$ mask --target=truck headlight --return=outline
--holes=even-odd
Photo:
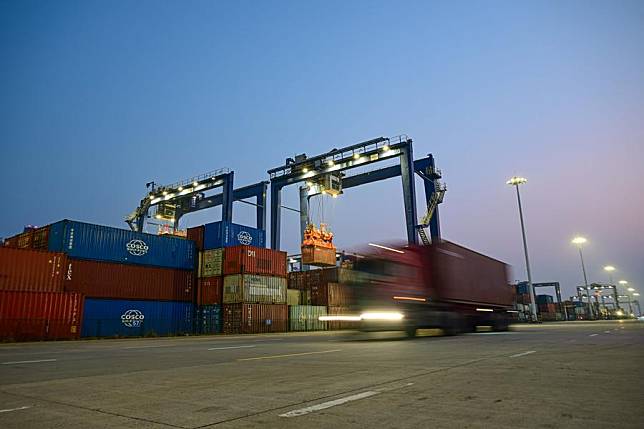
[[[404,318],[404,314],[397,312],[365,312],[360,315],[361,320],[400,320]]]

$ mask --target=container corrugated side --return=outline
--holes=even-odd
[[[290,306],[295,305],[299,305],[301,301],[301,291],[296,289],[287,289],[287,304]]]
[[[323,306],[297,305],[289,306],[289,331],[310,331],[325,330],[327,327],[327,322],[319,320],[319,317],[326,316],[327,314],[327,308]]]
[[[223,304],[223,332],[230,334],[246,334],[276,332],[286,332],[288,325],[288,305],[263,304]]]
[[[282,277],[266,276],[244,274],[242,275],[236,275],[224,276],[223,289],[223,303],[252,303],[275,304],[286,304],[286,279]]]
[[[327,314],[330,316],[354,316],[359,315],[349,307],[343,306],[328,306],[327,309]],[[331,330],[359,329],[359,322],[347,321],[329,321],[327,325],[328,329]]]
[[[195,251],[193,241],[171,236],[159,236],[110,227],[66,220],[51,224],[49,234],[49,251],[62,251],[74,258],[154,266],[183,269],[194,269]]]
[[[353,296],[351,292],[351,288],[347,285],[338,283],[327,283],[325,284],[316,284],[311,287],[311,302],[313,305],[334,306],[349,306],[354,303],[352,302]]]
[[[0,291],[0,339],[20,341],[26,340],[75,339],[79,337],[83,310],[83,296],[76,293],[48,292]]]
[[[204,240],[203,242],[204,232],[204,225],[195,227],[189,228],[188,227],[186,235],[187,239],[191,240],[195,242],[195,247],[197,251],[203,251],[203,246]]]
[[[199,266],[198,273],[200,277],[205,277],[222,276],[222,267],[224,255],[224,249],[220,248],[218,249],[212,249],[203,251],[199,253]]]
[[[63,253],[59,253],[28,249],[22,249],[7,247],[0,247],[0,290],[28,291],[37,292],[63,292],[63,281],[67,267],[67,256]]]
[[[120,337],[143,336],[165,336],[189,334],[193,332],[193,304],[185,302],[132,300],[115,300],[87,298],[85,302],[81,337]]]
[[[265,231],[250,227],[229,222],[220,221],[204,225],[204,249],[211,249],[241,245],[249,245],[259,247],[265,247]]]
[[[309,289],[313,286],[318,285],[324,285],[328,283],[350,283],[353,279],[353,271],[347,268],[333,267],[334,268],[312,269],[307,271],[291,272],[288,275],[289,288],[302,290]]]
[[[197,280],[198,285],[197,288],[197,297],[196,301],[197,305],[207,305],[220,304],[222,303],[223,287],[223,281],[222,277],[217,276],[213,277],[202,277]]]
[[[204,305],[197,307],[196,311],[197,315],[197,321],[195,333],[203,335],[216,334],[221,332],[222,328],[222,309],[221,305]]]
[[[86,260],[69,259],[64,284],[65,290],[82,293],[87,297],[96,298],[161,300],[172,301],[192,301],[194,293],[194,276],[192,271],[105,262]]]
[[[278,276],[287,276],[286,252],[259,247],[242,245],[238,246],[226,247],[223,268],[223,275],[240,274],[254,274]]]

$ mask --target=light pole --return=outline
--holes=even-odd
[[[582,249],[582,245],[587,242],[586,238],[580,236],[576,236],[578,237],[573,238],[571,242],[578,246],[584,280],[584,284],[586,289],[586,293],[588,298],[589,314],[590,318],[594,320],[594,312],[591,297],[591,293],[588,284],[585,266],[584,262]]]
[[[526,178],[514,176],[505,183],[516,188],[521,227],[524,251],[526,263],[526,267],[530,297],[531,315],[534,322],[538,321],[537,316],[534,292],[532,283],[531,270],[529,260],[526,236],[523,215],[522,207],[519,189],[519,185],[527,182]]]
[[[613,285],[613,281],[612,274],[616,269],[614,266],[608,265],[604,267],[604,270],[608,273],[609,279],[609,283],[613,288],[615,299],[615,305],[618,310],[619,308],[619,302],[618,298],[617,289],[615,285]]]

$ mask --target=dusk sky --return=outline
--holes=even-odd
[[[283,164],[286,157],[305,152],[310,156],[379,136],[410,135],[417,158],[433,153],[449,187],[441,211],[443,237],[509,262],[513,268],[512,280],[526,278],[516,197],[505,181],[515,173],[529,178],[522,191],[534,281],[561,281],[566,297],[583,281],[577,251],[569,240],[578,233],[588,237],[585,254],[590,281],[607,282],[602,265],[616,265],[615,281],[623,278],[644,293],[644,1],[437,2],[181,1],[48,2],[2,1],[0,5],[0,123],[2,198],[0,237],[19,233],[25,224],[42,225],[66,218],[126,228],[123,219],[146,193],[145,182],[169,183],[222,167],[234,170],[237,187],[268,179],[267,170]],[[349,190],[325,208],[339,249],[370,241],[404,239],[404,219],[400,178]],[[284,211],[282,227],[283,250],[298,254],[298,214]],[[183,227],[220,219],[216,209],[184,218]],[[253,208],[236,202],[234,221],[253,225]],[[284,191],[284,205],[296,207],[298,191],[293,186]],[[419,218],[424,207],[419,197]]]

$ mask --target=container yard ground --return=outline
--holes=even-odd
[[[521,325],[511,332],[473,334],[456,337],[428,337],[405,341],[357,341],[338,332],[232,336],[105,340],[0,344],[0,428],[127,428],[277,427],[281,428],[376,427],[416,428],[439,427],[640,428],[644,419],[644,364],[644,322],[599,321]]]

